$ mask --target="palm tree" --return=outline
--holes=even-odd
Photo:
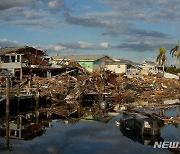
[[[178,40],[178,44],[177,47],[176,45],[174,49],[173,47],[170,51],[170,56],[171,54],[173,58],[174,55],[176,58],[176,68],[178,68],[178,64],[180,63],[178,63],[180,59],[180,53],[179,42]]]
[[[163,72],[164,74],[165,63],[167,59],[166,56],[166,49],[164,47],[160,47],[159,50],[159,54],[156,59],[156,61],[159,65],[160,66],[164,67],[163,68]]]

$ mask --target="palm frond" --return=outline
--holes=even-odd
[[[159,50],[160,54],[162,55],[166,53],[166,51],[165,47],[160,47]]]
[[[173,56],[171,57],[176,56],[176,52],[179,52],[179,46],[175,46],[175,48],[172,48],[170,51],[170,55],[171,55]]]
[[[172,48],[170,52],[170,56],[171,54],[172,56],[173,57],[176,50],[174,49],[176,48]]]

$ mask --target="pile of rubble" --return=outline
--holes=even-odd
[[[126,105],[125,110],[134,109],[138,106],[142,107],[147,106],[152,109],[157,107],[158,109],[173,106],[179,106],[180,90],[180,85],[179,79],[172,79],[164,78],[162,74],[137,75],[135,76],[119,75],[109,72],[90,73],[81,68],[81,73],[75,76],[68,73],[62,73],[58,75],[47,78],[40,77],[36,76],[22,80],[19,85],[17,81],[12,82],[11,92],[13,91],[17,97],[18,88],[19,86],[19,94],[24,93],[24,92],[28,95],[35,96],[36,105],[37,109],[37,113],[50,112],[52,116],[58,119],[71,119],[73,123],[77,122],[83,117],[91,116],[95,117],[101,110],[102,114],[107,110],[111,111],[116,112],[115,106],[118,105],[117,110],[121,108]],[[157,117],[168,123],[179,123],[179,117],[172,119],[164,117]],[[38,101],[39,97],[43,98],[44,102],[50,102],[49,106],[43,106],[42,103],[38,104],[41,101]],[[87,108],[90,103],[91,107]],[[84,103],[86,107],[82,107]],[[165,101],[167,100],[174,100],[172,101]],[[3,81],[2,84],[6,84]],[[5,85],[2,87],[6,87]]]
[[[124,94],[122,95],[129,98],[129,96],[135,100],[137,101],[140,100],[145,100],[151,102],[161,102],[167,99],[179,99],[180,97],[180,84],[179,80],[173,79],[167,79],[161,76],[163,75],[160,74],[156,74],[158,75],[152,75],[144,76],[140,78],[139,77],[129,78],[124,77],[120,76],[118,78],[117,83],[120,83],[121,90]]]
[[[36,87],[37,83],[39,86],[40,96],[49,98],[57,102],[65,100],[70,102],[74,102],[79,101],[81,95],[93,94],[98,95],[108,94],[114,97],[114,101],[122,102],[127,103],[140,101],[144,100],[150,103],[156,103],[158,104],[163,102],[168,99],[170,100],[179,99],[180,97],[180,84],[179,80],[175,79],[169,79],[165,78],[160,74],[155,75],[151,74],[147,76],[140,76],[142,77],[137,76],[132,78],[128,78],[127,76],[118,75],[107,72],[102,72],[100,73],[82,74],[74,77],[67,74],[62,74],[51,77],[53,78],[48,78],[35,77],[31,83],[32,87]]]
[[[113,103],[131,103],[140,101],[144,101],[150,103],[162,104],[166,100],[173,100],[178,99],[179,101],[180,95],[180,84],[179,79],[165,78],[162,73],[156,74],[140,74],[132,76],[133,75],[118,75],[107,71],[92,73],[88,71],[79,65],[74,62],[70,62],[72,67],[78,69],[80,73],[79,73],[74,76],[69,72],[64,72],[52,77],[48,78],[39,77],[34,75],[33,77],[21,81],[21,90],[25,91],[29,94],[37,94],[38,90],[39,95],[54,103],[64,102],[73,104],[79,102],[83,101],[84,96],[91,94],[98,96],[98,99],[101,101],[107,97],[107,95],[113,97]],[[5,81],[1,83],[3,88],[5,86]],[[17,80],[15,83],[18,84]]]

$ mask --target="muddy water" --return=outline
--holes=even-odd
[[[115,123],[120,119],[121,115],[120,114],[112,118],[108,123],[100,122],[101,121],[82,120],[74,124],[70,124],[66,122],[62,122],[61,120],[54,120],[51,122],[52,126],[51,128],[47,128],[44,134],[33,139],[28,141],[13,139],[9,140],[12,147],[12,152],[6,151],[0,151],[0,153],[5,154],[9,153],[12,154],[59,154],[63,153],[67,154],[71,153],[84,154],[91,154],[95,153],[100,154],[107,154],[132,153],[130,154],[137,153],[156,154],[172,153],[167,149],[154,149],[152,145],[144,145],[149,143],[151,139],[142,138],[139,142],[139,139],[134,138],[133,140],[127,137],[122,134],[119,128]],[[180,124],[176,125],[168,125],[161,128],[161,137],[166,141],[180,141]],[[168,110],[166,110],[166,113],[171,115],[176,112],[176,108]],[[0,148],[4,147],[5,139],[0,137]],[[177,108],[180,109],[180,107]]]

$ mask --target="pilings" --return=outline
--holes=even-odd
[[[6,79],[6,148],[9,149],[10,149],[10,136],[9,121],[9,111],[10,113],[9,109],[10,110],[9,106],[10,100],[10,80],[8,76]]]
[[[37,84],[36,87],[36,94],[35,98],[36,102],[36,106],[35,110],[36,114],[36,123],[40,122],[39,121],[39,110],[38,112],[39,104],[39,84]]]

